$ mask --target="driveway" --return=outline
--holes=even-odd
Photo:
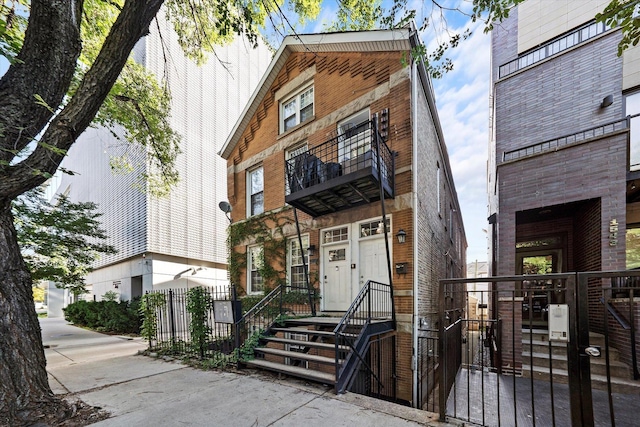
[[[40,319],[51,387],[56,394],[70,394],[93,406],[101,407],[111,413],[111,418],[93,425],[100,426],[226,426],[297,426],[313,427],[362,426],[386,426],[452,425],[438,423],[434,414],[350,393],[336,396],[331,388],[292,379],[281,380],[277,377],[248,370],[239,373],[195,370],[176,361],[168,361],[137,355],[138,351],[146,348],[146,343],[139,338],[106,335],[84,330],[69,324],[63,319]]]

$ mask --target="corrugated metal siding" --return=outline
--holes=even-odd
[[[168,198],[156,199],[144,194],[134,187],[140,172],[145,168],[144,153],[140,152],[135,156],[141,169],[129,175],[114,175],[109,166],[109,156],[118,154],[122,149],[106,129],[90,129],[82,135],[65,160],[63,166],[80,174],[63,178],[59,191],[69,188],[72,200],[96,202],[103,213],[102,222],[109,236],[109,243],[118,248],[119,254],[102,258],[95,267],[111,264],[145,252],[153,252],[197,260],[226,263],[226,235],[227,219],[217,206],[220,200],[226,200],[226,163],[217,154],[271,59],[271,54],[264,45],[254,51],[246,41],[237,41],[228,46],[217,48],[206,65],[199,67],[184,58],[170,25],[162,18],[158,18],[161,35],[155,25],[150,28],[151,34],[137,44],[133,57],[144,62],[148,69],[160,76],[166,76],[173,95],[171,125],[182,137],[182,152],[176,164],[181,181]]]

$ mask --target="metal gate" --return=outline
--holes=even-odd
[[[494,277],[475,279],[445,279],[440,282],[440,309],[438,355],[433,377],[438,379],[438,386],[432,388],[430,399],[436,403],[441,419],[453,418],[482,425],[501,426],[549,426],[554,425],[593,426],[598,425],[637,426],[637,410],[640,406],[640,380],[637,357],[638,339],[636,335],[640,314],[640,271],[624,271]]]

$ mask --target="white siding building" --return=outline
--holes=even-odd
[[[63,175],[59,180],[58,193],[66,193],[73,201],[94,201],[103,214],[102,221],[109,237],[108,243],[116,247],[119,253],[101,258],[87,279],[89,297],[99,299],[108,291],[116,291],[122,299],[129,299],[155,288],[226,285],[226,229],[228,221],[217,205],[226,198],[226,161],[216,156],[271,59],[271,53],[262,43],[256,50],[245,40],[237,40],[229,46],[217,47],[207,63],[200,67],[184,57],[169,23],[159,17],[160,35],[157,26],[152,25],[150,34],[139,42],[134,51],[134,57],[156,75],[167,79],[173,97],[171,125],[182,137],[181,153],[176,161],[181,180],[167,198],[156,198],[136,188],[140,172],[146,168],[145,153],[141,151],[135,156],[139,161],[138,170],[128,174],[114,174],[110,166],[110,157],[123,154],[126,149],[105,128],[91,128],[82,134],[61,166],[75,172],[75,176]]]

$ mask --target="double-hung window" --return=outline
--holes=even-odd
[[[300,249],[299,241],[297,237],[290,239],[288,243],[289,246],[288,251],[289,255],[288,259],[289,269],[289,283],[292,288],[301,288],[306,286],[304,266],[302,257],[305,256],[305,262],[308,266],[308,256],[306,248],[309,246],[309,235],[301,236],[302,244],[304,250]]]
[[[253,294],[265,291],[264,290],[263,279],[260,273],[260,270],[263,266],[264,261],[263,248],[260,246],[252,246],[248,248],[248,258],[247,262],[248,268],[248,273],[247,294]]]
[[[314,114],[314,90],[313,86],[309,86],[298,93],[281,104],[281,133],[286,131],[312,118]]]
[[[247,189],[248,216],[252,216],[260,214],[264,212],[264,188],[263,167],[260,167],[253,169],[248,172]]]

